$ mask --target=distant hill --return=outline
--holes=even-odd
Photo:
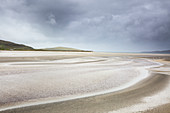
[[[53,48],[46,48],[43,50],[80,50],[78,49],[65,47],[55,47]]]
[[[45,48],[41,50],[55,51],[64,51],[77,52],[92,52],[90,51],[82,50],[73,48],[63,47],[56,47],[52,48]]]
[[[0,40],[0,50],[34,50],[34,48],[21,44],[14,43],[9,41]]]
[[[157,53],[166,54],[170,54],[170,50],[166,50],[162,51],[156,51],[144,52],[142,53]]]
[[[23,45],[24,44],[19,44],[8,41],[0,40],[0,50],[19,50],[23,51],[27,50],[36,51],[56,51],[71,52],[93,52],[91,51],[81,50],[73,48],[63,47],[57,47],[51,48],[39,49],[35,49],[29,46]]]

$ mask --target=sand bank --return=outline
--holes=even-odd
[[[165,86],[166,88],[167,83],[169,80],[169,76],[165,75],[155,75],[153,76],[148,78],[139,83],[134,86],[121,91],[116,92],[102,95],[98,96],[90,97],[79,99],[72,100],[63,102],[53,103],[31,106],[16,109],[8,110],[1,113],[5,113],[51,113],[66,113],[64,112],[71,113],[75,113],[73,112],[82,113],[105,113],[110,112],[110,113],[114,112],[121,113],[125,112],[128,113],[134,112],[129,109],[127,109],[122,111],[116,111],[122,108],[125,108],[140,103],[142,98],[148,96],[155,94],[160,91],[164,89]]]
[[[160,64],[150,60],[144,59],[139,57],[147,57],[150,55],[142,54],[127,54],[99,53],[54,53],[56,52],[25,53],[15,52],[10,56],[11,53],[5,52],[1,53],[0,74],[0,87],[1,92],[0,96],[1,112],[24,112],[36,112],[34,113],[48,112],[47,110],[51,109],[49,112],[56,112],[60,113],[65,112],[78,112],[82,113],[84,112],[88,113],[99,112],[112,112],[120,110],[120,112],[129,109],[132,105],[136,105],[141,103],[143,98],[153,95],[162,90],[167,86],[169,79],[168,73],[160,74],[162,73],[154,73],[149,78],[149,74],[148,68],[157,69],[161,66]],[[161,55],[154,55],[159,57],[163,55]]]

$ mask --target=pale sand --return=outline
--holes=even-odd
[[[136,57],[148,57],[153,58],[153,56],[161,57],[164,55],[137,54],[105,53],[84,53],[40,52],[11,52],[4,51],[0,53],[0,98],[1,109],[5,109],[11,106],[24,106],[37,104],[38,100],[41,104],[45,103],[56,102],[55,101],[80,97],[91,96],[87,98],[72,100],[64,102],[60,102],[53,104],[47,104],[28,107],[12,110],[11,112],[15,111],[20,112],[36,112],[34,113],[43,112],[45,113],[50,112],[60,113],[65,112],[76,112],[80,113],[87,112],[91,113],[96,112],[113,112],[116,110],[124,111],[128,110],[131,105],[137,105],[141,103],[143,98],[154,94],[163,89],[167,84],[169,80],[169,76],[167,75],[157,74],[153,77],[145,78],[148,76],[148,72],[145,68],[152,67],[156,67],[161,65],[149,60],[138,58]],[[148,91],[151,87],[155,87],[158,89],[153,89],[153,91]],[[134,84],[144,79],[145,80],[135,85]],[[98,95],[100,94],[105,94],[98,96],[94,97],[93,95]],[[129,88],[125,88],[133,85],[135,86]],[[108,93],[116,91],[119,91],[115,93]],[[162,104],[166,104],[166,102]],[[169,56],[165,55],[167,57]]]
[[[47,104],[31,106],[30,107],[26,107],[4,111],[1,113],[105,113],[110,112],[112,113],[111,110],[118,110],[122,108],[124,108],[135,105],[136,104],[141,103],[141,99],[144,97],[153,95],[162,90],[163,90],[164,87],[166,87],[167,83],[168,82],[170,78],[166,75],[154,75],[154,76],[145,80],[144,81],[137,84],[133,87],[128,88],[128,89],[116,92],[98,96],[85,98],[67,101],[63,102]],[[129,109],[125,109],[127,110],[119,113],[128,113],[129,111]],[[138,108],[139,107],[135,108],[138,109]],[[164,110],[165,111],[168,109]],[[167,113],[169,112],[164,112]]]

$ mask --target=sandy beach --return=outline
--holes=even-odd
[[[35,51],[0,51],[0,113],[136,113],[140,112],[145,113],[170,113],[170,61],[169,63],[170,55],[168,54],[154,54],[120,53],[85,52],[57,52]]]

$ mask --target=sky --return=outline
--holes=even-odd
[[[0,0],[0,39],[21,43],[37,48],[58,47],[58,46],[71,47],[80,49],[97,51],[120,52],[138,52],[143,51],[162,50],[166,50],[170,49],[170,0]]]

